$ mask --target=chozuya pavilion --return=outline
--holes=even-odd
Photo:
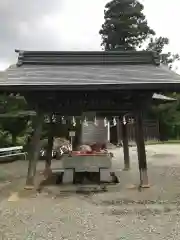
[[[38,157],[41,129],[45,114],[51,115],[53,114],[63,116],[80,116],[85,112],[96,112],[97,116],[117,116],[122,117],[127,114],[133,116],[136,126],[136,139],[138,155],[140,176],[141,181],[140,184],[142,188],[148,186],[147,166],[142,124],[142,117],[143,113],[148,107],[151,102],[154,93],[173,91],[180,92],[180,76],[166,68],[161,66],[159,56],[154,52],[141,51],[107,52],[100,51],[92,52],[75,52],[27,51],[15,50],[18,54],[18,59],[17,64],[12,66],[7,70],[5,78],[0,79],[0,86],[1,92],[13,93],[19,93],[24,96],[27,100],[31,109],[36,111],[35,126],[32,138],[32,150],[29,159],[29,167],[27,179],[27,185],[33,185],[36,171],[36,162]],[[51,160],[51,150],[50,148],[49,160]],[[126,161],[127,152],[125,152],[125,159]]]

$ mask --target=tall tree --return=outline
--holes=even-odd
[[[144,6],[138,1],[136,0],[113,0],[106,4],[104,13],[104,17],[105,21],[99,33],[102,37],[102,45],[105,50],[112,50],[116,49],[121,50],[134,50],[139,47],[140,47],[143,42],[152,35],[155,35],[155,32],[149,27],[145,16],[143,13]]]

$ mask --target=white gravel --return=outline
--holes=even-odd
[[[136,153],[131,147],[131,162],[132,170],[128,172],[119,171],[123,165],[122,150],[111,150],[117,155],[112,164],[118,172],[121,178],[121,185],[114,187],[110,187],[108,192],[88,195],[81,195],[70,192],[60,194],[61,188],[56,186],[50,186],[44,189],[43,193],[35,197],[34,196],[23,198],[16,202],[7,202],[7,193],[5,194],[2,190],[0,206],[0,240],[49,239],[62,239],[75,240],[77,239],[118,240],[122,239],[133,240],[139,239],[144,240],[161,240],[180,240],[180,156],[179,145],[161,145],[159,146],[148,146],[147,149],[150,183],[152,184],[151,188],[140,192],[135,189],[128,190],[125,185],[139,182],[139,178]],[[17,162],[6,165],[2,165],[2,170],[9,176],[22,176],[22,185],[26,172],[27,163],[21,162]],[[17,191],[16,179],[14,179],[13,184],[8,192]],[[53,162],[54,167],[57,167],[58,162]],[[40,163],[38,168],[41,169],[43,165]]]

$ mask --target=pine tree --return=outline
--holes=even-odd
[[[143,5],[136,0],[113,0],[107,4],[106,4],[105,8],[104,17],[105,21],[99,33],[102,37],[102,45],[105,50],[134,50],[142,44],[146,39],[152,35],[155,35],[155,32],[148,26],[146,18],[142,11],[144,9]]]

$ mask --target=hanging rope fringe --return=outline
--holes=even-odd
[[[89,124],[88,125],[88,120],[86,116],[85,115],[84,119],[80,119],[75,117],[74,115],[70,121],[71,124],[75,127],[77,124],[77,118],[79,123],[85,125],[83,126],[88,126]],[[60,119],[55,115],[52,116],[52,120],[55,124],[55,122],[59,122],[64,125],[67,124],[68,124],[68,120],[64,118],[66,117],[65,116],[61,116]],[[112,122],[113,126],[116,126],[117,124],[117,118],[115,117],[113,117],[111,121],[111,124]],[[104,119],[104,127],[107,127],[109,122],[106,116]],[[94,125],[97,126],[99,125],[99,122],[96,116],[94,118]],[[48,115],[47,114],[44,118],[45,122],[48,123],[50,122],[50,119]],[[123,124],[126,124],[127,123],[126,118],[124,115],[123,120]],[[128,119],[133,122],[134,119]]]

